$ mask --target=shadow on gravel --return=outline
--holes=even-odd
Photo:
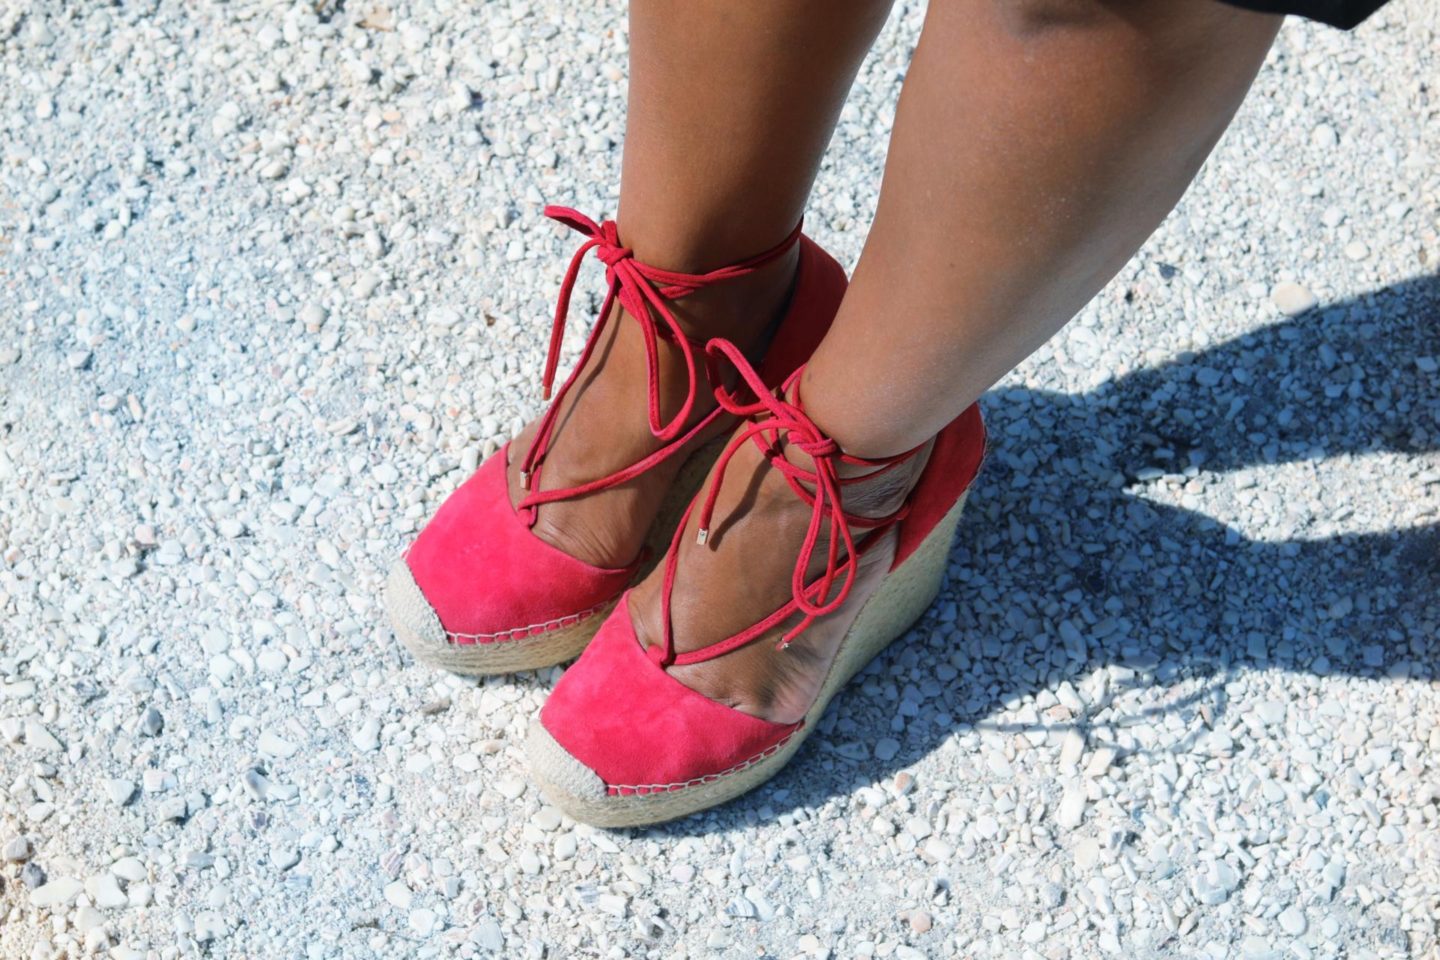
[[[804,809],[892,776],[964,729],[1054,734],[1071,726],[1115,730],[1169,713],[1184,726],[1162,749],[1182,754],[1226,714],[1225,683],[1239,667],[1372,677],[1440,677],[1440,523],[1391,530],[1393,511],[1355,497],[1440,499],[1440,473],[1388,477],[1369,491],[1327,490],[1319,476],[1302,504],[1265,490],[1267,467],[1393,452],[1410,454],[1440,450],[1440,278],[1422,277],[1328,306],[1075,396],[1019,389],[995,390],[984,400],[992,449],[952,552],[949,582],[939,604],[841,694],[800,756],[765,789],[655,832],[678,835],[741,827],[770,810]],[[1300,519],[1312,535],[1285,542],[1252,539],[1201,512],[1161,505],[1143,496],[1146,484],[1244,470],[1235,509],[1250,517],[1277,516],[1288,530]],[[1074,718],[1039,716],[1032,725],[993,723],[989,718],[1020,697],[1066,683],[1093,694]],[[917,666],[929,719],[904,717],[905,691]],[[1386,529],[1361,535],[1329,532],[1354,512]],[[889,760],[846,748],[889,737],[900,743]],[[1096,695],[1092,675],[1109,666],[1107,688]]]

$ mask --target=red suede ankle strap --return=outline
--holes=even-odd
[[[699,383],[695,359],[695,343],[686,334],[666,303],[722,281],[743,277],[784,254],[800,240],[800,224],[780,243],[755,257],[702,274],[686,274],[653,267],[636,260],[631,249],[622,245],[615,220],[598,223],[568,207],[546,206],[544,214],[586,236],[573,256],[563,279],[553,322],[542,383],[544,399],[550,400],[572,294],[584,255],[592,249],[606,268],[607,293],[596,322],[571,373],[556,392],[521,463],[522,482],[528,491],[539,486],[538,479],[552,436],[561,402],[592,354],[616,301],[640,325],[645,342],[650,431],[665,446],[627,468],[578,486],[530,493],[518,504],[522,517],[533,526],[538,506],[623,484],[674,455],[724,413],[719,407],[687,430],[684,426],[693,411]],[[686,400],[671,419],[661,422],[658,339],[674,342],[683,355],[688,380]]]
[[[792,575],[792,599],[772,614],[738,634],[691,652],[675,652],[670,603],[678,562],[678,548],[695,501],[680,522],[666,556],[661,598],[662,644],[648,648],[647,656],[660,665],[694,663],[713,659],[749,643],[798,612],[803,615],[798,624],[783,634],[776,647],[783,649],[818,617],[834,612],[846,601],[854,584],[858,555],[851,527],[878,533],[900,522],[910,510],[908,502],[889,515],[877,518],[845,512],[841,498],[843,486],[866,481],[913,458],[925,445],[892,457],[871,460],[847,455],[805,413],[798,389],[804,366],[793,373],[778,394],[767,389],[741,351],[728,341],[716,338],[705,347],[711,383],[719,383],[717,363],[722,357],[733,365],[755,399],[747,402],[719,385],[714,390],[720,409],[751,421],[736,433],[718,460],[699,515],[697,542],[707,544],[711,520],[726,469],[737,450],[751,439],[772,467],[780,471],[789,486],[813,511]],[[825,538],[825,570],[819,577],[807,583],[807,574],[828,520],[830,532]],[[788,461],[779,442],[783,430],[786,443],[812,458],[812,469],[807,470]],[[877,468],[863,475],[844,479],[838,474],[841,463]]]

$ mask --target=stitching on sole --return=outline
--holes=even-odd
[[[531,638],[566,627],[577,625],[584,620],[595,615],[611,603],[609,599],[582,611],[552,620],[495,633],[463,633],[445,630],[447,641],[454,646],[473,646]]]
[[[558,618],[494,633],[465,633],[443,629],[447,643],[452,646],[476,646],[519,639],[530,639],[558,629],[576,625],[603,610],[612,600],[607,599],[581,611]],[[413,543],[401,551],[400,562],[408,564],[408,555]],[[421,598],[434,610],[433,606],[420,590]]]
[[[644,796],[657,793],[672,793],[690,787],[714,783],[728,776],[739,773],[772,756],[803,729],[803,723],[776,743],[757,754],[719,772],[681,782],[658,784],[629,785],[625,784],[607,785],[607,793],[611,796],[628,796],[635,795]]]

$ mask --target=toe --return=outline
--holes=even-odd
[[[391,569],[386,586],[386,604],[395,632],[405,646],[420,658],[427,659],[447,650],[449,645],[447,635],[437,614],[418,586],[406,560],[400,559]]]
[[[531,771],[547,790],[558,805],[567,810],[576,803],[603,801],[606,796],[606,787],[599,775],[571,754],[556,741],[540,720],[536,718],[531,725],[526,746]]]

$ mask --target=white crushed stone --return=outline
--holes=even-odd
[[[471,683],[414,666],[389,635],[378,600],[387,565],[445,496],[535,412],[549,312],[573,240],[538,214],[545,201],[613,214],[623,133],[626,30],[619,7],[508,2],[72,4],[17,0],[0,16],[0,893],[0,957],[255,956],[364,957],[618,956],[1399,958],[1434,954],[1440,902],[1440,565],[1440,288],[1440,196],[1437,7],[1400,0],[1355,34],[1290,23],[1232,129],[1178,210],[1092,305],[984,400],[994,441],[937,606],[839,700],[792,769],[741,802],[660,830],[609,834],[570,822],[528,786],[519,745],[557,671]],[[807,217],[808,231],[853,266],[873,211],[894,99],[921,22],[918,5],[899,5],[844,111]]]

